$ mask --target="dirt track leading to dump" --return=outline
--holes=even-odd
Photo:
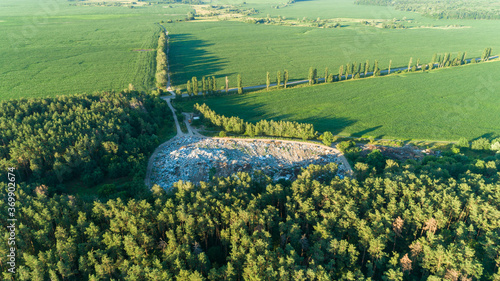
[[[325,164],[329,162],[336,162],[339,166],[340,175],[351,176],[353,172],[347,160],[341,152],[333,147],[328,147],[318,144],[306,143],[298,141],[265,139],[254,139],[212,138],[201,135],[196,129],[192,128],[185,117],[184,121],[189,133],[183,133],[171,102],[176,96],[170,87],[170,72],[168,72],[167,83],[167,89],[171,95],[161,98],[166,101],[173,114],[177,132],[176,136],[157,147],[149,159],[145,180],[145,184],[150,187],[159,180],[163,188],[170,188],[171,183],[181,180],[190,180],[194,181],[207,180],[208,173],[213,167],[216,175],[223,176],[239,171],[248,171],[258,169],[264,169],[277,173],[277,178],[293,178],[298,168],[313,164]],[[168,33],[165,28],[161,26],[165,31],[167,40],[166,44],[167,48],[166,53],[168,57],[169,41]],[[162,177],[171,177],[168,181],[162,180]],[[276,152],[269,155],[269,149]],[[188,163],[183,164],[183,156]],[[189,151],[182,151],[189,147]],[[188,162],[187,159],[196,159]],[[199,167],[194,169],[185,168]],[[167,161],[162,162],[162,158]],[[162,176],[162,172],[167,173]]]

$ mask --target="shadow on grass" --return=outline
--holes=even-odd
[[[191,35],[187,34],[171,34],[169,43],[170,47],[168,57],[170,70],[172,74],[172,79],[175,84],[182,84],[189,80],[193,77],[197,77],[199,82],[203,76],[211,76],[215,73],[223,69],[227,63],[227,61],[220,58],[205,50],[205,48],[214,44],[197,39]],[[215,77],[218,78],[223,77],[220,75]],[[228,76],[233,73],[227,73]]]
[[[473,139],[471,140],[473,141],[477,140],[481,138],[485,138],[489,140],[492,140],[498,137],[499,137],[498,133],[490,132],[491,133],[486,133],[480,136]]]
[[[188,112],[192,110],[194,104],[197,103],[201,104],[205,103],[218,114],[228,117],[235,116],[240,118],[247,122],[255,123],[261,120],[288,121],[295,121],[301,123],[306,123],[313,124],[315,129],[321,133],[326,129],[335,135],[340,133],[346,128],[356,123],[358,121],[347,118],[321,115],[304,118],[297,118],[293,113],[279,112],[270,112],[266,109],[269,104],[263,103],[257,103],[246,101],[247,96],[243,95],[231,94],[226,96],[213,96],[188,98],[181,101],[175,101],[179,107]]]
[[[366,135],[371,132],[372,132],[382,127],[382,125],[378,125],[380,126],[371,127],[373,128],[368,128],[366,129],[352,134],[353,137],[361,137]],[[379,137],[381,136],[376,136]]]

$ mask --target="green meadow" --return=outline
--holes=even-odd
[[[143,6],[132,9],[127,7],[89,7],[69,6],[71,2],[59,0],[53,1],[42,1],[26,0],[22,1],[6,0],[0,2],[0,85],[0,99],[27,97],[38,97],[110,90],[122,90],[131,83],[138,89],[150,91],[154,84],[155,60],[156,52],[150,50],[156,47],[160,27],[157,23],[166,18],[184,18],[190,7],[183,5],[175,5],[169,8],[164,5]]]
[[[379,138],[455,141],[462,137],[470,139],[481,137],[497,137],[500,131],[500,116],[497,111],[500,106],[500,82],[497,78],[500,74],[500,61],[435,70],[428,72],[420,72],[338,82],[331,84],[322,84],[310,87],[302,87],[283,90],[263,91],[238,95],[215,97],[179,102],[186,111],[191,111],[194,103],[205,103],[218,113],[227,116],[236,116],[252,122],[264,119],[285,120],[312,123],[318,131],[330,131],[336,134],[356,136],[371,136]]]
[[[213,75],[219,78],[229,76],[230,86],[235,87],[237,74],[241,74],[244,86],[265,84],[266,71],[269,71],[274,80],[278,70],[289,70],[291,79],[306,79],[310,67],[317,68],[320,76],[328,66],[330,72],[337,73],[340,65],[350,62],[364,63],[367,59],[372,63],[377,59],[381,68],[387,68],[391,59],[393,67],[406,66],[412,56],[414,64],[419,58],[423,62],[429,62],[434,54],[443,55],[448,51],[455,57],[460,52],[467,52],[469,57],[480,56],[485,47],[492,47],[495,54],[499,53],[500,41],[500,25],[495,21],[455,21],[456,24],[462,24],[467,27],[452,29],[439,28],[385,29],[357,24],[347,25],[341,28],[330,29],[309,27],[249,24],[244,22],[226,21],[195,21],[170,24],[166,27],[171,31],[171,45],[170,56],[173,84],[183,88],[185,83],[194,76],[199,77]],[[221,78],[219,85],[223,82]]]
[[[354,5],[352,0],[322,0],[300,1],[285,7],[281,1],[253,0],[249,1],[225,0],[213,1],[214,4],[236,4],[242,7],[254,7],[259,11],[254,17],[275,17],[321,19],[342,18],[341,28],[330,29],[311,27],[252,24],[234,21],[208,21],[174,22],[193,10],[190,5],[158,4],[139,6],[132,9],[128,7],[71,6],[72,2],[62,0],[26,1],[5,0],[0,3],[0,33],[6,35],[0,37],[0,99],[90,92],[126,88],[130,82],[138,89],[148,91],[154,88],[155,51],[160,21],[175,20],[165,24],[171,35],[169,59],[173,85],[184,89],[186,81],[194,76],[217,76],[222,87],[223,77],[228,76],[231,88],[235,86],[237,74],[242,74],[244,86],[264,84],[266,72],[270,72],[274,81],[277,71],[289,70],[291,80],[306,79],[309,67],[316,67],[320,76],[327,66],[331,73],[337,73],[340,64],[378,60],[381,68],[387,68],[391,59],[394,67],[407,65],[409,58],[427,63],[435,52],[439,54],[467,51],[469,56],[479,56],[485,47],[492,47],[494,52],[498,51],[500,26],[495,21],[435,20],[423,17],[416,13],[397,11],[390,7]],[[384,29],[360,24],[359,19],[387,20],[407,18],[406,26],[411,27],[435,25],[434,28],[399,29]],[[461,28],[446,28],[447,25],[459,25]]]

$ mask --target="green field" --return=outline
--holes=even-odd
[[[133,51],[155,49],[160,28],[155,22],[169,18],[182,18],[190,10],[189,6],[175,5],[171,8],[160,5],[138,7],[133,9],[126,7],[86,7],[70,6],[68,1],[5,0],[0,2],[0,85],[0,99],[27,97],[53,96],[57,94],[88,93],[105,90],[122,90],[132,83],[137,89],[148,90],[153,86],[155,51]]]
[[[287,2],[256,0],[248,1],[226,0],[214,1],[214,4],[237,4],[247,8],[254,7],[259,11],[254,17],[281,16],[291,19],[304,17],[314,19],[351,18],[336,29],[251,24],[233,21],[213,21],[174,22],[193,8],[189,5],[154,4],[134,8],[122,7],[71,6],[72,2],[62,0],[46,1],[26,0],[22,1],[7,0],[0,2],[0,32],[6,36],[0,36],[0,99],[101,91],[114,89],[119,91],[132,83],[138,89],[150,91],[153,85],[155,51],[133,51],[154,49],[159,29],[158,22],[173,19],[174,23],[165,24],[171,35],[170,60],[173,84],[183,88],[186,81],[194,76],[214,75],[219,78],[229,75],[230,87],[236,86],[236,75],[241,72],[244,86],[264,84],[267,70],[274,76],[278,70],[289,70],[291,80],[306,78],[309,67],[316,67],[321,75],[325,67],[336,73],[340,64],[379,60],[381,68],[387,68],[389,60],[393,60],[393,66],[405,66],[410,57],[428,62],[434,53],[440,54],[467,51],[470,56],[479,56],[485,47],[492,47],[495,53],[500,47],[500,26],[496,21],[436,20],[423,17],[415,13],[397,11],[390,7],[354,5],[352,0],[320,0],[302,1],[277,9],[271,7]],[[383,29],[364,25],[354,20],[365,19],[402,19],[406,17],[409,21],[406,26],[434,25],[440,27],[456,24],[468,27],[456,29],[423,28],[415,29]]]
[[[456,141],[461,137],[472,139],[482,136],[495,137],[500,134],[500,117],[498,110],[500,106],[500,82],[497,78],[500,74],[500,62],[496,61],[480,64],[463,66],[422,73],[403,74],[384,77],[347,81],[324,85],[266,92],[262,92],[194,100],[181,103],[186,111],[191,111],[194,103],[206,103],[218,113],[227,116],[238,116],[248,121],[257,121],[263,119],[286,120],[313,123],[318,131],[331,131],[336,134],[385,138]]]
[[[264,84],[267,70],[271,73],[273,78],[278,70],[289,70],[291,79],[305,79],[310,66],[315,67],[321,76],[326,66],[332,72],[337,73],[340,65],[350,62],[361,62],[379,60],[380,68],[387,68],[391,59],[394,66],[406,66],[411,56],[414,62],[419,58],[424,62],[429,62],[435,52],[442,56],[446,52],[451,52],[454,57],[460,52],[468,52],[468,57],[480,56],[485,47],[492,47],[495,54],[500,50],[500,25],[495,21],[457,21],[456,24],[462,24],[471,27],[455,29],[432,29],[428,28],[410,29],[384,29],[357,24],[335,29],[252,24],[230,21],[170,23],[167,27],[171,32],[171,45],[170,56],[173,84],[183,87],[187,80],[194,76],[214,75],[220,78],[229,76],[230,86],[236,86],[236,77],[238,73],[242,74],[244,86]],[[444,26],[452,21],[438,23]]]

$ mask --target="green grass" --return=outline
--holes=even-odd
[[[270,8],[286,1],[274,0],[249,0],[243,7],[257,7],[260,16],[285,16],[289,18],[315,18],[401,19],[405,17],[412,20],[411,26],[433,24],[441,26],[451,24],[471,26],[463,29],[426,29],[390,30],[364,26],[358,23],[344,21],[341,29],[329,29],[268,25],[259,25],[228,21],[208,22],[186,22],[165,24],[171,35],[171,48],[169,56],[174,86],[184,87],[185,82],[193,76],[215,75],[218,79],[218,87],[222,86],[224,77],[229,76],[230,86],[235,88],[237,74],[242,73],[244,86],[264,84],[266,72],[270,71],[273,81],[277,71],[289,70],[291,80],[306,78],[309,67],[316,67],[321,77],[326,66],[335,74],[341,64],[379,60],[381,68],[387,68],[390,59],[395,67],[407,65],[409,59],[429,61],[434,53],[452,52],[454,56],[459,52],[466,51],[472,56],[479,56],[485,47],[493,47],[494,53],[498,53],[500,42],[498,21],[449,20],[439,21],[423,17],[415,13],[397,11],[390,7],[385,7],[354,5],[352,0],[319,0],[301,1],[280,9]],[[36,97],[109,90],[120,90],[132,83],[137,89],[148,90],[154,87],[155,51],[138,52],[137,49],[154,49],[160,29],[156,23],[162,20],[181,19],[192,9],[190,5],[155,4],[133,9],[126,7],[92,7],[70,6],[73,2],[58,0],[47,2],[31,0],[5,0],[0,3],[0,37],[0,100],[23,97]],[[242,4],[240,0],[220,0],[213,3]]]
[[[182,87],[193,76],[200,78],[205,75],[213,75],[219,78],[218,87],[222,86],[225,76],[229,76],[230,86],[235,88],[237,74],[241,72],[244,86],[265,84],[266,71],[269,71],[274,82],[277,71],[287,69],[290,73],[290,79],[305,79],[311,66],[317,68],[319,75],[323,75],[324,67],[329,67],[331,73],[337,73],[340,65],[350,62],[364,63],[367,59],[372,63],[377,59],[381,68],[387,68],[391,59],[394,66],[406,66],[411,56],[414,63],[420,58],[422,62],[429,62],[435,52],[442,56],[446,52],[451,52],[454,57],[460,52],[468,52],[468,57],[480,56],[485,47],[491,46],[496,55],[500,50],[500,26],[497,21],[458,21],[454,23],[470,26],[470,28],[456,29],[383,29],[358,25],[348,26],[338,29],[325,29],[310,27],[299,27],[249,24],[241,22],[230,22],[226,21],[174,23],[166,26],[171,32],[171,45],[170,56],[173,84]]]
[[[500,61],[437,70],[432,72],[404,74],[342,82],[331,84],[267,92],[263,91],[254,93],[194,100],[181,103],[185,111],[191,111],[193,103],[206,103],[218,113],[228,116],[238,116],[248,121],[254,122],[263,119],[286,120],[313,123],[318,131],[331,131],[336,134],[385,138],[455,141],[462,137],[470,139],[482,136],[491,137],[500,135],[500,82],[497,78],[500,74]]]
[[[59,0],[47,2],[31,0],[2,0],[0,4],[0,38],[0,100],[12,98],[54,96],[53,95],[125,89],[131,82],[137,89],[148,90],[154,86],[155,58],[155,51],[133,51],[137,49],[155,49],[160,28],[156,23],[162,20],[181,18],[185,16],[166,16],[165,14],[184,14],[190,10],[189,6],[174,5],[173,8],[166,8],[162,5],[155,5],[133,9],[125,7],[81,7],[69,6],[71,2]]]

